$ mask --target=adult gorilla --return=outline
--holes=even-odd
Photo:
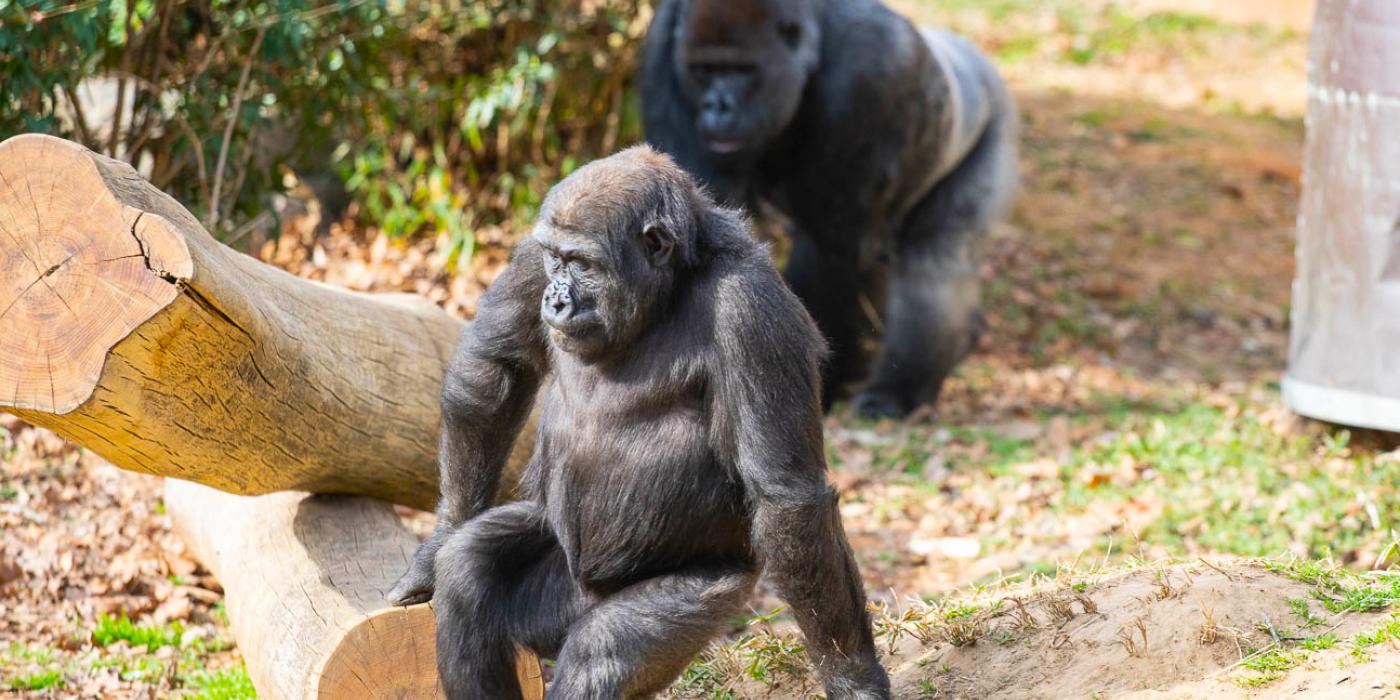
[[[785,216],[794,246],[784,275],[830,341],[833,356],[824,369],[824,401],[827,406],[845,383],[861,379],[866,365],[862,340],[883,326],[884,343],[855,407],[866,416],[903,416],[924,402],[933,403],[952,368],[974,347],[981,328],[976,242],[1008,206],[1016,186],[1015,109],[994,66],[967,41],[944,31],[920,31],[875,0],[665,0],[651,25],[645,48],[642,81],[643,113],[648,140],[702,180],[719,199],[758,211],[762,202]]]

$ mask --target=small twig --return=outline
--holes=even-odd
[[[238,242],[249,233],[259,226],[269,223],[273,220],[273,215],[267,211],[263,211],[239,227],[227,240],[223,241],[224,244],[231,247]]]
[[[127,42],[122,59],[122,75],[118,76],[116,102],[111,124],[111,130],[108,141],[108,156],[118,158],[117,148],[121,128],[121,124],[125,103],[127,79],[124,75],[130,73],[131,52],[130,45],[132,26],[132,16],[135,11],[135,0],[127,0],[123,32],[127,33]],[[135,114],[133,109],[133,120]]]
[[[253,63],[266,32],[266,27],[260,27],[244,63],[235,94],[230,116],[224,132],[214,175],[214,179],[209,201],[210,212],[205,228],[211,232],[217,227],[220,217],[219,206],[227,157],[233,134],[238,122],[238,116]]]
[[[209,196],[209,184],[203,150],[203,144],[187,119],[180,111],[176,110],[174,116],[177,123],[181,128],[190,143],[190,147],[194,155],[198,171],[198,185],[200,189],[201,198],[207,201]]]
[[[1199,561],[1209,568],[1214,570],[1219,573],[1232,583],[1236,580],[1233,575],[1218,567],[1201,557]]]
[[[75,122],[78,130],[79,136],[85,146],[94,147],[98,146],[93,142],[84,111],[74,90],[70,85],[64,85],[62,89],[73,110]]]
[[[40,16],[36,23],[59,16],[73,12],[80,11],[94,7],[98,4],[98,0],[86,0],[69,5],[57,8],[53,10],[41,12]]]
[[[1261,613],[1263,627],[1271,636],[1275,644],[1281,644],[1283,640],[1267,614],[1268,613]]]
[[[557,93],[559,79],[556,74],[555,79],[546,83],[539,110],[536,117],[531,139],[531,148],[532,156],[536,162],[544,162],[544,151],[543,147],[546,128]]]

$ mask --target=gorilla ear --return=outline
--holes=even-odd
[[[661,266],[669,261],[675,246],[675,239],[671,232],[663,226],[656,223],[649,223],[644,228],[641,235],[643,244],[649,259],[654,265]]]

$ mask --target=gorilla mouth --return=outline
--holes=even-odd
[[[718,154],[731,154],[742,150],[744,144],[742,140],[732,139],[710,139],[708,142],[708,147],[711,152]]]
[[[604,325],[595,318],[575,318],[562,323],[546,321],[548,327],[553,340],[560,348],[570,352],[574,352],[588,348],[604,340]]]

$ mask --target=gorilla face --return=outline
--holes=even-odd
[[[682,85],[696,112],[696,128],[712,154],[728,158],[760,149],[784,130],[798,108],[808,76],[815,70],[818,60],[818,26],[812,0],[693,0],[682,25],[675,58]]]
[[[541,300],[540,313],[554,346],[588,363],[601,362],[625,352],[667,302],[678,267],[687,261],[693,240],[698,192],[687,176],[668,159],[647,149],[631,149],[627,157],[595,162],[573,173],[548,194],[533,236],[542,250],[542,260],[548,283]]]

